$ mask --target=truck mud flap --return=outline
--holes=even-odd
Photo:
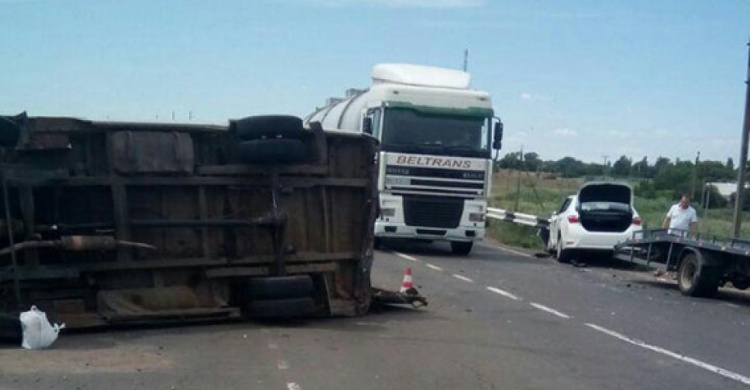
[[[415,288],[410,289],[403,293],[390,291],[373,287],[372,290],[372,299],[373,303],[388,304],[407,304],[415,307],[426,306],[428,305],[427,299],[419,294],[419,293]]]

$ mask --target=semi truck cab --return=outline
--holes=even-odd
[[[372,74],[373,84],[368,90],[350,90],[346,99],[330,100],[330,104],[308,117],[308,121],[319,120],[326,126],[358,131],[372,135],[380,141],[380,151],[377,157],[379,175],[378,184],[380,213],[375,223],[375,245],[388,238],[425,240],[430,241],[450,241],[453,253],[464,255],[470,253],[474,241],[482,239],[485,234],[485,216],[491,187],[492,165],[492,150],[501,148],[502,123],[494,114],[489,93],[470,89],[468,73],[454,70],[399,64],[382,64],[374,66]]]

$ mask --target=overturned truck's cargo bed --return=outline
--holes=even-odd
[[[225,318],[240,316],[357,315],[366,312],[371,301],[370,280],[372,229],[376,204],[374,159],[377,142],[366,136],[324,132],[317,126],[304,130],[298,117],[253,117],[231,122],[229,126],[96,122],[67,118],[19,117],[0,117],[0,141],[3,145],[2,198],[0,221],[0,312],[15,313],[34,304],[71,327],[159,320]]]

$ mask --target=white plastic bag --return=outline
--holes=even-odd
[[[23,336],[22,347],[26,349],[43,349],[47,348],[53,344],[57,338],[60,330],[65,328],[65,324],[59,325],[57,324],[51,325],[47,318],[46,314],[33,305],[30,310],[20,314],[20,318]]]

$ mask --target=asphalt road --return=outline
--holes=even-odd
[[[0,346],[0,389],[448,389],[731,389],[750,388],[750,364],[744,354],[750,344],[750,295],[723,288],[716,300],[681,297],[673,283],[654,280],[650,274],[632,271],[619,263],[602,262],[579,268],[484,244],[466,258],[451,257],[446,245],[397,246],[377,253],[373,284],[398,289],[406,267],[412,267],[415,286],[429,299],[429,306],[416,309],[405,307],[377,307],[366,317],[271,323],[235,323],[151,329],[134,329],[62,335],[51,351],[25,351],[16,346]]]

